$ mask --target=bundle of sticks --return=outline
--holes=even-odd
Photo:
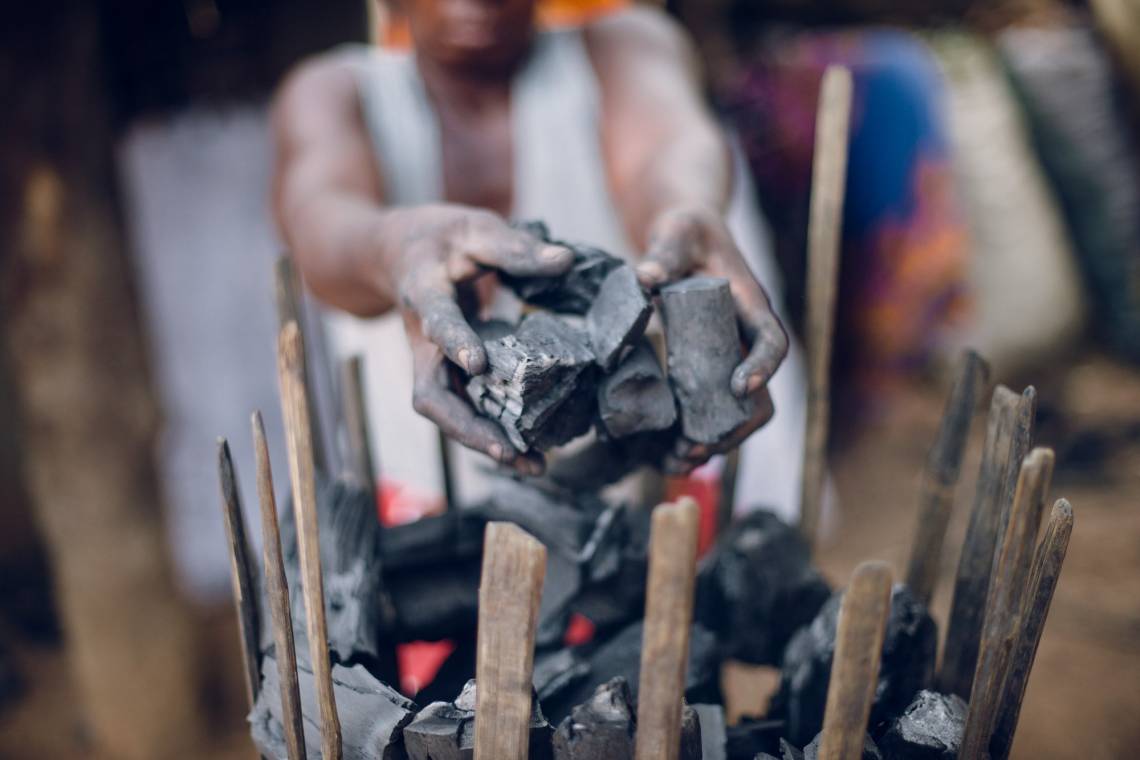
[[[514,523],[490,519],[485,525],[478,591],[475,678],[453,699],[419,708],[377,677],[372,669],[331,654],[318,508],[318,449],[293,277],[286,264],[278,274],[282,322],[277,353],[292,492],[292,511],[307,652],[297,652],[293,613],[264,428],[257,412],[252,420],[264,551],[261,574],[250,553],[228,443],[220,442],[219,464],[253,735],[261,755],[282,760],[309,757],[518,760],[529,757],[592,760],[667,758],[927,757],[998,758],[1008,757],[1030,671],[1072,530],[1072,508],[1058,499],[1038,540],[1054,459],[1050,449],[1031,448],[1036,396],[1032,386],[1019,395],[1002,385],[993,390],[975,499],[959,563],[941,668],[934,674],[935,630],[925,611],[934,589],[970,424],[987,380],[986,362],[971,352],[965,355],[925,470],[906,584],[894,584],[890,567],[874,560],[857,567],[845,592],[828,599],[809,576],[803,584],[814,603],[806,619],[772,645],[785,670],[774,718],[726,728],[721,706],[685,702],[698,585],[697,506],[689,498],[654,508],[650,522],[637,676],[601,683],[555,727],[547,721],[536,693],[535,653],[549,546]],[[850,78],[835,69],[826,75],[818,125],[809,280],[809,414],[800,533],[783,541],[810,547],[817,533],[825,472],[828,377]],[[360,481],[374,488],[359,361],[345,365],[344,386],[351,456]],[[915,674],[890,708],[880,705],[902,667]],[[262,595],[269,613],[272,647],[261,642]],[[823,692],[821,720],[810,720],[812,688]],[[561,660],[552,659],[543,678],[558,680]],[[911,646],[906,666],[891,651]],[[732,551],[731,528],[721,541]]]

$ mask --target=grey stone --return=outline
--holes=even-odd
[[[952,760],[957,757],[965,724],[967,704],[957,695],[946,695],[923,689],[915,697],[903,714],[893,719],[879,741],[879,746],[887,760],[905,759],[922,760]]]
[[[401,742],[402,730],[413,720],[415,705],[401,695],[373,677],[361,665],[350,668],[334,665],[331,672],[337,712],[341,728],[343,755],[344,760],[399,760],[403,757]],[[249,717],[252,738],[262,755],[279,760],[286,758],[278,668],[273,654],[267,654],[262,660],[262,684],[257,701]],[[319,711],[317,706],[316,685],[311,669],[301,659],[303,653],[299,652],[298,677],[306,752],[309,757],[320,757]]]
[[[586,327],[591,347],[598,365],[608,372],[613,370],[626,349],[633,345],[643,334],[652,313],[652,307],[631,268],[623,265],[612,270],[603,281],[586,315]]]
[[[607,434],[615,438],[623,438],[637,433],[661,431],[671,428],[677,420],[676,402],[654,351],[647,341],[643,340],[634,345],[628,356],[610,373],[598,382],[598,406],[599,416]]]
[[[696,276],[661,289],[661,305],[665,326],[669,377],[680,406],[682,432],[689,439],[703,444],[717,443],[750,419],[755,405],[749,397],[739,399],[731,391],[732,372],[743,358],[735,307],[727,279]]]
[[[811,563],[810,553],[799,532],[766,510],[755,510],[734,522],[702,562],[698,574],[693,618],[718,635],[728,657],[750,663],[779,665],[785,648],[795,632],[813,619],[831,595],[829,586]]]

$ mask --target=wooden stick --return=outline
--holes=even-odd
[[[826,470],[826,456],[830,402],[830,370],[839,265],[839,250],[843,211],[852,84],[850,72],[846,68],[832,65],[825,71],[821,88],[817,116],[808,240],[808,282],[806,328],[806,344],[809,376],[807,417],[802,480],[800,530],[809,546],[813,546],[819,524]]]
[[[1014,641],[1018,628],[1030,566],[1029,562],[1038,526],[1034,520],[1039,514],[1039,504],[1047,487],[1052,465],[1053,453],[1046,449],[1034,449],[1026,458],[1021,468],[1009,525],[994,570],[986,607],[979,653],[959,756],[966,758],[983,758],[988,756],[988,746],[995,727],[999,705],[1004,692]]]
[[[686,497],[673,504],[659,506],[652,514],[646,602],[640,669],[637,713],[636,760],[677,760],[680,750],[682,707],[692,617],[699,514],[695,501]]]
[[[1017,485],[1020,474],[1021,464],[1032,448],[1037,396],[1035,388],[1028,385],[1022,393],[1019,402],[1012,435],[1010,461],[1006,474],[997,539],[997,545],[1001,545],[1002,540],[1008,528]]]
[[[311,423],[306,396],[303,363],[303,346],[297,322],[290,322],[280,331],[278,351],[278,364],[298,546],[302,573],[308,642],[320,713],[323,759],[341,760],[341,735],[332,684],[321,567]]]
[[[994,391],[990,407],[980,469],[970,520],[959,561],[941,668],[937,681],[940,692],[956,694],[964,699],[969,697],[976,665],[983,618],[998,537],[998,525],[1007,471],[1009,467],[1020,397],[1006,386],[998,385]]]
[[[534,647],[539,605],[545,574],[547,552],[542,543],[513,523],[491,522],[486,527],[479,595],[476,677],[475,760],[524,760],[528,757],[529,729],[532,712],[532,686]]]
[[[889,566],[880,561],[869,561],[858,565],[843,599],[839,617],[835,653],[830,676],[819,755],[819,760],[859,760],[863,755],[864,741],[877,684],[886,626],[890,611],[892,576]]]
[[[1054,506],[1043,538],[1036,552],[1022,614],[1020,629],[1012,649],[1009,673],[1000,703],[995,732],[990,744],[990,755],[996,760],[1005,760],[1010,753],[1029,677],[1067,550],[1073,526],[1073,512],[1068,500],[1059,499]]]
[[[242,646],[242,655],[246,692],[251,710],[255,702],[260,688],[260,660],[258,606],[255,579],[241,506],[240,494],[228,442],[223,438],[218,438],[218,466],[226,531],[230,552],[233,592]]]
[[[355,355],[345,360],[341,366],[341,384],[342,404],[348,442],[350,463],[352,475],[369,491],[375,503],[378,481],[374,466],[372,442],[368,430],[364,375],[364,363],[362,355]]]
[[[444,492],[445,510],[449,511],[458,507],[457,495],[455,485],[452,460],[449,445],[449,440],[442,430],[437,430],[442,482]]]
[[[306,754],[290,601],[281,547],[271,467],[263,421],[260,412],[254,412],[251,420],[257,469],[257,480],[262,528],[265,587],[271,613],[275,647],[275,657],[279,675],[285,740],[289,760],[305,760]]]
[[[283,330],[291,321],[297,325],[301,338],[300,361],[301,371],[305,384],[305,400],[312,433],[312,447],[315,468],[321,471],[329,473],[329,462],[324,447],[324,441],[320,433],[321,429],[320,420],[314,394],[314,388],[306,352],[309,343],[305,336],[305,326],[302,287],[292,259],[287,255],[281,255],[276,262],[275,275],[275,292],[279,331]]]
[[[974,351],[966,351],[963,357],[959,374],[949,396],[936,440],[926,462],[920,496],[917,525],[907,575],[906,583],[919,601],[926,605],[930,603],[938,578],[946,530],[953,507],[955,487],[959,478],[962,460],[978,397],[988,375],[988,365]]]

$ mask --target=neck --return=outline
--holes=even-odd
[[[464,110],[477,111],[500,105],[509,99],[512,80],[522,62],[490,70],[473,70],[467,67],[449,66],[425,57],[417,57],[416,63],[429,95],[437,103]]]

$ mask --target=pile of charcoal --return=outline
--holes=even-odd
[[[472,757],[476,620],[483,529],[488,521],[511,521],[546,544],[548,561],[536,645],[530,755],[537,758],[608,760],[633,757],[646,577],[649,513],[560,488],[542,479],[502,479],[486,502],[395,527],[380,528],[369,493],[342,482],[321,481],[318,491],[321,549],[334,686],[347,757],[446,760]],[[753,511],[729,527],[699,563],[685,692],[682,758],[815,758],[823,718],[842,593],[832,590],[814,567],[798,532],[768,511]],[[937,634],[934,620],[904,585],[894,588],[864,757],[950,758],[956,755],[965,716],[963,700],[927,690],[932,682]],[[767,715],[726,726],[719,672],[727,659],[782,668],[781,682]],[[393,689],[392,648],[398,642],[444,639],[456,645],[433,682],[414,695],[421,709]],[[262,687],[251,721],[253,737],[265,756],[285,758],[277,670],[268,636],[263,638]],[[306,715],[317,715],[313,677],[301,653],[307,652],[295,529],[289,508],[283,512],[282,541],[292,598],[302,700]],[[569,619],[576,613],[593,623],[593,640],[573,646],[565,643]],[[306,737],[312,754],[321,746],[315,723],[306,719]]]
[[[658,458],[678,433],[698,443],[717,443],[750,417],[752,400],[736,398],[730,390],[730,376],[741,357],[741,342],[728,280],[702,277],[689,278],[661,289],[659,302],[665,330],[667,374],[645,334],[654,310],[654,301],[641,287],[631,267],[600,249],[550,240],[544,224],[532,222],[522,225],[535,236],[570,247],[575,257],[570,271],[557,277],[503,277],[503,283],[532,308],[516,323],[490,321],[475,325],[487,351],[488,371],[468,379],[465,391],[478,410],[499,422],[518,451],[547,450],[595,430],[602,439],[619,442],[647,464]]]

